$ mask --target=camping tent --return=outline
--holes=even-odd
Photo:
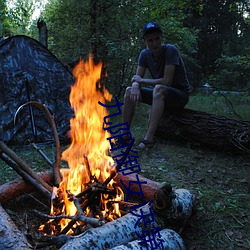
[[[0,40],[0,139],[10,144],[22,144],[35,141],[40,142],[49,141],[53,139],[53,133],[44,112],[38,108],[27,105],[23,107],[17,115],[14,123],[15,114],[19,107],[31,100],[44,104],[49,109],[55,120],[60,140],[67,140],[67,132],[70,128],[69,122],[73,114],[69,101],[70,86],[74,83],[74,78],[69,70],[44,46],[39,42],[29,37],[20,35]]]

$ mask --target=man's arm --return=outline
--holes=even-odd
[[[132,100],[136,102],[140,100],[140,83],[135,79],[139,78],[137,79],[143,79],[143,78],[145,74],[146,68],[139,66],[138,66],[136,71],[136,75],[132,77],[132,83],[130,97]]]
[[[164,77],[162,78],[155,79],[151,79],[143,78],[143,77],[145,73],[145,68],[138,66],[137,73],[132,79],[133,82],[137,82],[138,86],[139,84],[143,84],[145,86],[154,86],[157,84],[162,84],[167,86],[171,86],[172,84],[173,79],[176,65],[166,65],[164,71]],[[140,73],[144,72],[143,73],[143,74]]]

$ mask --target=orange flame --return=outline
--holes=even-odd
[[[68,162],[69,170],[62,171],[63,179],[59,188],[63,194],[63,200],[65,205],[63,214],[73,216],[78,212],[73,202],[68,201],[67,192],[68,189],[75,196],[83,191],[91,181],[90,175],[102,183],[109,177],[111,171],[114,170],[114,161],[108,154],[110,146],[109,142],[106,138],[111,137],[108,131],[103,129],[103,118],[108,115],[106,108],[98,104],[98,100],[103,104],[107,101],[111,101],[112,96],[105,88],[100,85],[100,80],[102,67],[102,63],[95,65],[91,55],[86,62],[80,60],[79,64],[74,68],[73,73],[76,80],[74,85],[72,86],[70,96],[70,102],[73,109],[74,109],[75,115],[70,121],[70,125],[71,129],[69,133],[72,141],[70,146],[62,154],[62,159]],[[120,216],[118,204],[113,206],[116,211],[113,212]],[[123,195],[122,190],[117,198],[117,199],[121,200]],[[64,220],[65,225],[61,225],[61,230],[68,224],[67,220]],[[105,200],[105,196],[104,194],[101,200]],[[104,208],[107,202],[103,201]],[[110,187],[113,183],[112,181],[109,183]],[[103,215],[106,211],[102,211]]]

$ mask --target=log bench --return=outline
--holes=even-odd
[[[188,143],[191,145],[196,145],[198,144],[207,148],[223,152],[230,152],[244,154],[249,154],[250,150],[250,121],[247,121],[210,114],[205,112],[191,110],[186,108],[171,114],[165,114],[161,120],[156,132],[154,136],[167,140],[172,140],[178,142]]]

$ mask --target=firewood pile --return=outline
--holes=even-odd
[[[172,190],[170,186],[161,184],[140,176],[140,186],[137,174],[125,175],[116,172],[112,176],[118,188],[123,190],[126,196],[130,196],[131,200],[110,201],[108,206],[113,203],[120,203],[121,218],[117,215],[111,222],[103,217],[98,206],[101,193],[108,196],[113,195],[116,191],[106,187],[106,183],[98,183],[97,181],[76,196],[69,192],[68,197],[75,205],[77,209],[76,216],[70,217],[59,215],[53,216],[36,211],[33,212],[44,220],[56,221],[67,218],[70,222],[58,235],[50,235],[42,236],[29,242],[25,236],[14,225],[3,208],[0,209],[1,219],[1,230],[3,237],[0,237],[0,245],[5,246],[5,249],[24,249],[41,248],[47,246],[56,246],[57,249],[142,249],[155,249],[152,244],[158,244],[159,249],[185,249],[185,245],[180,235],[181,231],[191,216],[195,208],[195,197],[189,190],[183,189]],[[8,147],[2,142],[0,142],[1,158],[19,174],[23,177],[23,180],[16,180],[9,186],[3,185],[0,187],[1,193],[0,200],[1,204],[6,204],[17,195],[19,195],[36,190],[42,194],[47,199],[49,205],[55,186],[55,175],[51,172],[39,174],[33,172],[31,168]],[[92,212],[85,216],[84,209],[91,204]],[[72,229],[75,224],[79,225],[73,229],[73,234],[66,234]],[[140,190],[143,190],[144,196],[143,203],[141,198]],[[57,197],[56,201],[58,206],[60,206],[61,199]],[[130,195],[124,186],[130,186]],[[150,237],[149,231],[154,237]],[[110,177],[106,182],[111,181]],[[19,190],[16,195],[17,188]]]

